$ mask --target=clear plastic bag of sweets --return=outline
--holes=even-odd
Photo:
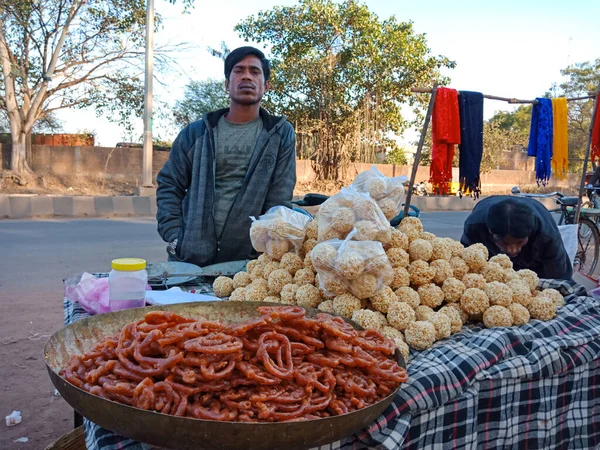
[[[360,173],[351,185],[353,187],[360,192],[369,194],[379,205],[387,219],[390,220],[398,215],[401,208],[405,189],[404,185],[408,180],[407,176],[387,177],[380,172],[374,165],[370,170]]]
[[[250,236],[253,247],[256,251],[264,253],[276,260],[280,260],[284,255],[290,251],[298,251],[302,246],[305,236],[307,227],[311,220],[309,216],[283,206],[276,206],[271,208],[257,219],[251,216],[252,224],[250,230]]]
[[[387,286],[393,281],[394,273],[381,243],[374,241],[355,241],[348,239],[344,241],[336,239],[318,243],[310,254],[312,263],[318,275],[320,288],[328,295],[333,296],[340,295],[348,292],[360,299],[366,299],[376,294],[383,286]]]
[[[332,239],[345,239],[352,230],[357,229],[353,235],[353,239],[363,241],[378,241],[386,244],[391,237],[389,222],[378,205],[368,194],[359,192],[355,188],[341,188],[341,191],[324,202],[319,209],[318,218],[318,241],[326,241]]]

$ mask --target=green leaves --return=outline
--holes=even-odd
[[[133,115],[140,117],[143,107],[143,71],[146,16],[146,0],[0,0],[0,38],[6,45],[0,45],[0,55],[4,70],[0,76],[1,99],[0,108],[7,112],[13,132],[13,141],[20,142],[31,130],[35,123],[59,109],[95,106],[98,114],[106,114],[109,119],[130,128]],[[155,63],[157,71],[165,61],[165,54],[156,48]],[[194,0],[179,1],[186,8],[190,8]],[[158,30],[161,18],[157,15],[155,24]]]
[[[569,124],[569,171],[574,172],[578,172],[582,170],[583,162],[593,107],[593,99],[569,102],[568,114]],[[593,61],[584,62],[572,65],[561,71],[562,75],[567,77],[567,81],[553,87],[553,95],[558,96],[577,97],[587,95],[589,91],[594,92],[597,88],[600,81],[600,58]],[[595,168],[595,162],[592,163]]]
[[[314,167],[322,179],[338,179],[345,166],[353,160],[367,161],[386,147],[390,134],[403,132],[410,124],[401,112],[401,104],[406,103],[415,109],[418,119],[427,99],[422,96],[413,96],[409,90],[414,86],[431,86],[434,81],[447,82],[440,74],[440,68],[454,68],[454,63],[442,56],[435,57],[430,54],[424,35],[415,33],[411,22],[399,22],[394,16],[382,21],[363,4],[353,0],[338,3],[328,0],[301,0],[296,7],[277,7],[250,17],[235,27],[242,38],[270,46],[272,57],[272,89],[264,105],[277,113],[284,114],[295,124],[299,141],[300,157],[309,157],[315,161]]]
[[[409,163],[407,159],[405,150],[402,148],[397,146],[395,143],[391,142],[391,150],[388,151],[385,158],[384,163],[386,164],[405,165]]]
[[[484,123],[484,129],[483,133],[484,141],[484,146],[481,165],[481,172],[486,173],[491,171],[497,169],[502,162],[505,153],[511,150],[513,146],[518,145],[526,146],[529,127],[527,127],[527,131],[525,135],[523,132],[513,128],[504,128],[496,121],[490,120]]]
[[[182,126],[186,126],[190,123],[200,119],[205,113],[227,107],[229,106],[229,98],[225,91],[224,81],[209,79],[202,81],[193,81],[187,85],[183,100],[177,102],[173,113],[176,123]]]

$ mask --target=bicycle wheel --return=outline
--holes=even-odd
[[[600,233],[594,223],[589,219],[581,217],[579,222],[578,235],[578,246],[577,251],[573,265],[573,270],[588,276],[592,276],[596,269],[598,262],[600,250]]]

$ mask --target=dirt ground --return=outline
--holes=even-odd
[[[63,176],[51,174],[36,175],[30,178],[25,186],[17,184],[10,178],[2,176],[4,172],[0,172],[0,194],[21,194],[54,195],[92,195],[101,196],[132,195],[137,184],[137,180],[116,179],[106,180],[101,177],[85,176]],[[302,196],[309,192],[315,193],[334,194],[344,185],[340,182],[320,182],[315,183],[298,183],[294,191],[294,196]]]
[[[9,173],[0,171],[0,194],[26,194],[49,195],[96,195],[101,196],[134,195],[134,190],[137,185],[137,179],[118,179],[106,180],[100,176],[63,176],[51,174],[41,174],[30,178],[25,186],[18,185],[10,178],[4,176]],[[329,195],[335,194],[345,185],[341,182],[310,182],[308,183],[298,183],[294,191],[294,197],[301,197],[308,193],[321,193]],[[535,185],[520,187],[523,193],[548,193],[557,189],[552,187],[539,187]],[[578,185],[561,190],[565,195],[577,195]],[[484,195],[503,194],[508,194],[508,191],[493,191],[485,190]]]
[[[41,174],[28,178],[27,184],[23,186],[18,184],[12,179],[8,177],[3,177],[4,173],[0,173],[0,194],[26,194],[49,195],[104,195],[108,196],[117,195],[133,195],[136,184],[135,180],[120,179],[106,180],[102,177],[86,176],[65,176],[50,174]]]
[[[0,353],[3,364],[1,369],[0,396],[2,400],[2,422],[0,426],[0,446],[3,450],[16,449],[43,449],[59,437],[73,429],[73,410],[60,396],[54,395],[54,388],[46,372],[43,356],[43,347],[46,340],[51,334],[63,325],[62,310],[58,308],[45,308],[44,314],[40,312],[40,305],[45,299],[22,296],[19,303],[4,308],[3,315],[12,319],[3,323],[0,335]],[[7,428],[4,418],[14,409],[20,410],[23,418],[21,424]],[[28,438],[28,443],[14,442],[20,438]]]

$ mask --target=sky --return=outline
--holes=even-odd
[[[428,45],[433,55],[443,55],[457,62],[456,68],[445,72],[451,79],[450,87],[505,97],[529,99],[544,95],[553,84],[562,81],[560,70],[571,64],[600,59],[600,0],[545,1],[535,0],[435,0],[406,2],[401,0],[368,0],[362,2],[382,20],[394,16],[400,21],[412,21],[416,32],[426,34]],[[163,16],[163,28],[155,36],[155,46],[186,42],[190,50],[171,54],[177,63],[168,74],[160,76],[160,83],[154,82],[156,100],[172,108],[177,100],[183,98],[185,87],[190,81],[210,78],[223,79],[222,61],[208,53],[207,47],[218,48],[223,40],[231,49],[245,44],[233,30],[234,26],[245,18],[276,6],[293,6],[297,1],[279,0],[230,0],[218,1],[196,0],[196,5],[190,14],[181,15],[181,6],[174,6],[163,0],[156,0],[156,11]],[[58,112],[65,132],[77,132],[84,129],[96,132],[96,145],[113,146],[120,141],[141,141],[143,123],[141,118],[135,119],[136,130],[129,136],[123,128],[103,118],[97,118],[94,110]],[[179,126],[156,117],[153,128],[154,136],[171,141],[179,131]],[[487,119],[500,110],[513,110],[515,106],[504,102],[485,100],[485,115]],[[409,130],[399,142],[412,143],[418,135],[418,130]]]

